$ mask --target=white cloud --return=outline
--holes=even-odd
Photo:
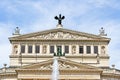
[[[5,59],[6,58],[11,51],[10,50],[7,45],[9,45],[9,42],[7,38],[12,34],[13,30],[16,26],[16,25],[20,27],[22,33],[25,33],[39,31],[48,29],[55,28],[57,21],[54,20],[54,16],[58,15],[60,13],[66,16],[66,18],[63,22],[65,28],[73,29],[75,30],[82,31],[90,33],[94,33],[97,34],[99,30],[100,27],[105,27],[106,31],[106,32],[110,38],[112,38],[110,45],[110,51],[109,51],[112,58],[111,59],[111,64],[113,64],[113,61],[120,69],[120,63],[117,63],[118,60],[120,60],[118,56],[119,56],[120,50],[115,46],[118,46],[120,39],[118,36],[120,35],[119,28],[120,26],[118,21],[112,19],[107,17],[109,19],[103,18],[105,17],[101,18],[101,16],[105,16],[109,15],[110,12],[106,13],[99,11],[99,8],[103,8],[103,9],[108,7],[111,8],[119,9],[119,6],[120,2],[116,0],[112,1],[114,0],[79,0],[73,1],[75,0],[61,0],[57,1],[53,0],[40,1],[36,0],[37,1],[31,0],[14,0],[16,1],[3,0],[0,4],[0,10],[6,11],[7,19],[6,17],[7,22],[2,23],[1,21],[0,24],[0,36],[3,40],[0,41],[1,45],[0,46],[1,49],[7,51],[4,51],[5,55],[5,58],[4,57],[3,59],[4,55],[0,56],[1,57],[2,57],[0,61]],[[3,62],[0,63],[1,65]],[[18,25],[19,23],[20,25],[20,26]],[[115,15],[110,15],[113,16]],[[4,42],[5,44],[2,43]]]

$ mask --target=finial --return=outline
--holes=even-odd
[[[60,13],[58,18],[58,16],[53,17],[57,20],[58,20],[58,23],[57,28],[62,28],[62,20],[65,19],[65,16],[61,16],[61,15]]]
[[[115,68],[115,65],[113,63],[112,68]]]
[[[20,31],[19,27],[16,27],[15,30],[16,31],[12,34],[15,35],[20,35]]]
[[[107,34],[105,34],[105,31],[103,27],[101,27],[101,29],[99,31],[100,34],[98,35],[103,36],[107,36]]]
[[[3,70],[6,74],[6,68],[7,64],[3,64],[4,66]]]
[[[8,64],[4,64],[4,67],[8,66],[6,65]]]

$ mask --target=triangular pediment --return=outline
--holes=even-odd
[[[101,40],[99,39],[104,40],[111,40],[108,38],[103,37],[96,35],[90,34],[82,32],[75,31],[66,29],[51,29],[53,30],[49,30],[37,32],[28,34],[22,35],[15,37],[11,37],[10,40],[99,40],[97,39]]]
[[[98,70],[98,71],[102,69],[100,69],[86,64],[79,63],[69,60],[61,58],[56,59],[58,60],[58,64],[59,70]],[[18,70],[52,70],[53,66],[54,59],[50,59],[52,60],[45,61],[38,63],[33,64],[24,66]]]

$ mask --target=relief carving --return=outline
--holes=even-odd
[[[43,54],[46,54],[47,52],[47,46],[45,44],[43,47],[43,51],[42,49]]]
[[[59,68],[62,69],[78,69],[78,67],[76,66],[67,64],[63,62],[58,62],[59,64]],[[38,69],[52,69],[53,65],[51,64],[47,65],[43,65]]]
[[[102,46],[101,49],[101,54],[105,54],[105,46]]]
[[[76,52],[76,46],[72,46],[72,54],[75,54]]]
[[[87,37],[85,37],[75,34],[63,32],[54,32],[52,33],[44,34],[34,37],[34,39],[36,38],[39,39],[87,39]],[[33,38],[33,37],[31,38],[32,40]]]
[[[14,45],[14,54],[17,54],[18,52],[18,45]]]

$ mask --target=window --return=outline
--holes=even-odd
[[[86,50],[87,48],[87,54],[90,54],[91,52],[91,46],[87,46]]]
[[[21,53],[25,53],[25,45],[21,45]]]
[[[54,46],[50,46],[50,53],[54,53]]]
[[[37,45],[35,47],[35,53],[39,53],[40,51],[40,47],[41,46]]]
[[[94,53],[97,54],[98,54],[98,46],[94,46]]]
[[[65,53],[69,53],[69,46],[65,46]]]
[[[85,53],[83,51],[83,49],[84,51],[83,46],[79,46],[79,53],[81,54]]]
[[[32,45],[29,45],[28,48],[28,53],[32,53]]]

